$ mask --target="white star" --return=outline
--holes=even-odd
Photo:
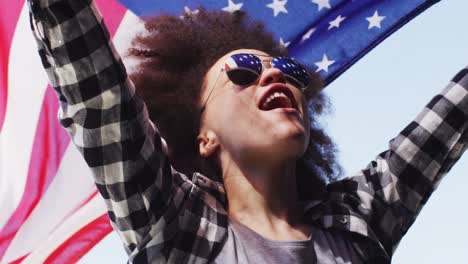
[[[338,28],[339,28],[341,22],[343,22],[346,18],[347,17],[342,17],[340,14],[336,19],[328,23],[330,24],[328,28],[328,30],[329,30],[335,27]]]
[[[198,9],[192,10],[187,6],[185,6],[184,9],[184,13],[182,14],[185,14],[179,17],[183,19],[184,17],[184,15],[193,16],[193,15],[197,15],[199,12],[199,10]]]
[[[329,66],[330,66],[336,62],[333,60],[329,60],[326,54],[324,54],[322,60],[323,61],[317,62],[314,64],[318,67],[316,71],[317,72],[324,70],[322,71],[328,72],[328,70]]]
[[[288,0],[273,0],[273,2],[267,5],[266,6],[273,9],[275,18],[280,12],[288,13],[287,8],[286,10],[285,6]]]
[[[241,3],[237,3],[237,4],[232,1],[233,0],[228,0],[228,6],[227,6],[221,9],[224,11],[232,13],[236,11],[240,10],[243,5],[242,1]]]
[[[304,41],[310,38],[310,37],[316,30],[316,28],[313,28],[311,29],[305,33],[302,37],[302,40],[300,41]]]
[[[280,45],[284,47],[288,47],[290,43],[291,42],[284,42],[283,38],[281,36],[280,38],[279,42],[280,40]]]
[[[385,16],[379,16],[377,9],[372,17],[368,17],[365,19],[369,21],[369,25],[368,29],[370,29],[374,27],[381,28],[381,24],[380,24],[385,18]]]
[[[312,3],[314,3],[318,5],[318,11],[320,11],[324,8],[329,8],[330,10],[331,6],[329,2],[331,0],[312,0]]]

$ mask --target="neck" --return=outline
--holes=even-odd
[[[256,166],[231,166],[235,162],[231,162],[227,169],[223,169],[223,177],[229,205],[228,212],[230,218],[247,226],[266,237],[273,238],[304,238],[297,234],[290,236],[292,230],[300,230],[305,231],[301,227],[302,210],[298,204],[298,200],[296,180],[296,171],[295,160],[291,160],[271,166],[257,166],[262,162],[250,162]],[[307,231],[303,233],[308,236]]]

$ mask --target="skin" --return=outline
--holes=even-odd
[[[221,70],[227,58],[233,53],[249,53],[266,55],[262,60],[270,60],[269,55],[259,50],[241,49],[230,52],[218,60],[206,74],[200,101],[202,105],[211,93],[202,117],[202,123],[198,140],[201,157],[218,159],[221,165],[228,202],[228,214],[231,220],[239,222],[265,237],[274,240],[304,240],[310,236],[310,227],[302,222],[302,209],[298,204],[296,181],[296,162],[304,153],[308,143],[310,122],[307,111],[307,105],[302,93],[299,89],[287,83],[282,72],[265,64],[262,74],[255,83],[247,87],[241,87],[233,84]],[[259,107],[259,102],[265,92],[274,87],[286,87],[291,90],[298,104],[298,109],[287,109],[281,108],[263,112]]]

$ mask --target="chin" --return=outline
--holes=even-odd
[[[276,132],[279,138],[283,138],[285,140],[299,141],[303,141],[308,138],[309,131],[305,129],[304,125],[302,123],[296,122],[286,122],[282,124],[278,124],[275,129]]]
[[[276,142],[275,145],[279,150],[287,156],[297,158],[302,157],[305,152],[306,151],[309,139],[308,131],[306,131],[302,126],[298,127],[286,129],[282,131],[278,131]]]
[[[293,144],[279,144],[269,149],[268,154],[265,154],[270,156],[269,160],[274,160],[277,162],[292,161],[297,161],[298,159],[304,155],[306,148],[301,145],[297,143]]]

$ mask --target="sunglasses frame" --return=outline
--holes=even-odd
[[[237,54],[232,54],[228,60],[232,58],[233,60],[233,56],[238,56],[240,55],[249,56],[251,55],[257,57],[261,63],[261,69],[260,73],[250,68],[240,66],[232,69],[226,70],[226,62],[224,68],[222,68],[227,74],[231,71],[239,70],[245,70],[254,73],[258,77],[250,83],[244,84],[240,84],[236,83],[228,76],[230,81],[237,85],[244,86],[249,86],[256,82],[260,77],[262,75],[265,68],[263,63],[267,63],[273,68],[279,69],[286,78],[286,81],[294,86],[299,89],[303,91],[305,90],[310,82],[310,76],[308,72],[306,67],[305,67],[300,63],[296,61],[290,57],[282,56],[272,57],[268,55],[249,53],[235,53]],[[308,77],[308,82],[304,83],[293,76],[285,72],[279,67],[275,67],[275,60],[280,59],[285,58],[294,64],[300,67]],[[271,57],[271,60],[265,60],[260,57]],[[288,80],[290,77],[295,83]]]

